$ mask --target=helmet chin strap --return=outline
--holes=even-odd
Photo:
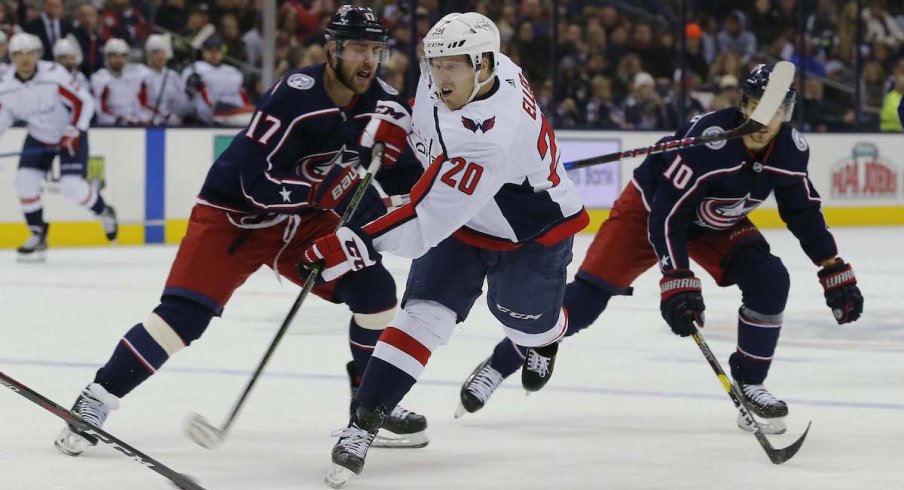
[[[493,81],[495,76],[495,68],[491,71],[487,79],[483,82],[479,82],[479,78],[480,72],[482,66],[482,62],[477,68],[475,72],[474,79],[474,87],[470,96],[465,104],[470,103],[477,95],[480,90],[485,86]]]

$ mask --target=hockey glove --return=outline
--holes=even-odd
[[[75,126],[67,126],[64,130],[63,134],[59,143],[60,151],[66,151],[72,157],[74,157],[79,147],[80,132]]]
[[[199,92],[200,92],[203,86],[203,82],[199,74],[193,73],[188,76],[185,82],[185,92],[188,97],[192,98]]]
[[[825,291],[826,302],[832,311],[838,325],[855,321],[861,316],[863,309],[863,297],[857,285],[857,281],[851,266],[839,258],[832,265],[822,268],[818,273],[819,280]]]
[[[384,144],[383,166],[390,167],[396,163],[404,151],[407,141],[407,135],[411,132],[412,120],[409,109],[396,101],[389,100],[387,101],[378,101],[374,113],[370,115],[371,119],[363,130],[359,143],[364,147],[371,148],[378,142]]]
[[[352,271],[357,271],[375,264],[382,257],[374,249],[370,237],[359,228],[341,227],[335,232],[317,239],[303,253],[302,266],[308,270],[320,263],[322,267],[320,276],[323,281],[328,282],[335,280]]]
[[[697,333],[695,323],[703,327],[705,306],[703,300],[700,280],[694,276],[693,272],[687,269],[679,269],[666,272],[660,282],[661,296],[661,302],[660,307],[662,316],[675,334],[684,337]]]
[[[321,182],[314,183],[311,190],[311,197],[310,201],[313,206],[325,209],[336,209],[349,193],[353,191],[359,179],[359,175],[356,169],[350,166],[345,166],[338,164],[333,164],[326,174]]]

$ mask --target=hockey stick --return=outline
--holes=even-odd
[[[95,437],[101,442],[111,446],[116,450],[120,452],[130,459],[146,467],[168,479],[179,488],[186,490],[206,490],[184,475],[173,470],[101,429],[83,420],[52,401],[29,388],[0,371],[0,384],[50,412],[76,428]]]
[[[250,393],[258,380],[282,338],[287,331],[302,304],[312,289],[323,267],[318,265],[305,272],[307,276],[301,291],[283,321],[281,326],[238,400],[236,402],[230,414],[220,428],[215,427],[202,416],[196,413],[191,414],[185,424],[186,435],[196,443],[208,449],[213,449],[223,441]],[[365,174],[355,191],[348,206],[339,221],[337,229],[343,226],[351,219],[364,195],[382,164],[383,144],[378,143],[373,147],[371,162]]]
[[[714,142],[737,138],[754,133],[769,124],[781,106],[794,78],[795,67],[791,62],[781,61],[775,64],[764,93],[750,118],[739,127],[722,133],[686,138],[679,140],[668,141],[646,147],[568,162],[563,165],[567,171],[605,163],[610,163],[624,159],[672,151],[699,146]]]
[[[14,152],[0,153],[0,158],[3,158],[21,156],[36,155],[50,153],[58,153],[60,150],[56,147],[52,147],[48,148],[33,148]]]
[[[812,422],[808,422],[806,430],[794,443],[784,448],[776,449],[772,445],[763,432],[761,427],[751,413],[737,385],[728,378],[718,361],[703,338],[699,331],[700,325],[697,325],[697,333],[693,334],[693,338],[734,404],[748,425],[754,428],[754,435],[769,458],[775,464],[780,464],[792,458],[800,449],[808,433]]]

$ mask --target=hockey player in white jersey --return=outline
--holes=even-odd
[[[243,126],[249,122],[253,109],[243,85],[244,81],[242,73],[236,68],[223,62],[224,58],[222,39],[215,35],[204,41],[201,49],[202,59],[193,63],[183,70],[182,75],[186,90],[191,100],[191,104],[199,121],[209,125],[217,124]]]
[[[147,59],[148,72],[141,84],[139,95],[139,100],[145,111],[143,119],[147,124],[176,126],[181,125],[183,116],[188,109],[188,102],[185,92],[185,88],[180,74],[166,66],[167,61],[173,57],[172,46],[169,36],[155,34],[149,36],[145,44]]]
[[[134,125],[141,124],[144,111],[139,101],[139,93],[142,81],[147,76],[149,69],[141,63],[132,63],[128,61],[129,47],[123,39],[112,38],[105,43],[104,50],[105,67],[100,69],[91,76],[91,88],[96,100],[97,114],[97,125]]]
[[[27,133],[15,181],[15,186],[31,236],[18,250],[19,261],[42,261],[47,247],[48,224],[44,221],[41,195],[45,176],[58,152],[60,157],[60,189],[67,198],[88,209],[101,220],[105,234],[110,241],[115,240],[118,231],[115,213],[98,191],[85,180],[87,168],[88,144],[87,130],[94,111],[93,100],[85,88],[71,84],[71,75],[61,66],[52,62],[40,61],[43,46],[35,35],[20,33],[12,37],[9,46],[15,69],[0,77],[0,136],[18,120],[27,123]]]
[[[540,390],[551,377],[558,341],[567,329],[567,315],[562,306],[567,267],[572,257],[572,235],[587,226],[588,216],[573,185],[561,164],[556,139],[519,67],[500,53],[499,31],[490,19],[474,12],[446,16],[430,30],[424,40],[425,64],[413,112],[413,139],[427,171],[411,191],[411,202],[359,229],[345,227],[314,242],[304,253],[303,265],[323,264],[323,279],[328,280],[375,263],[381,251],[414,258],[402,309],[380,338],[354,401],[356,411],[333,449],[328,484],[337,487],[362,470],[368,449],[385,416],[416,382],[433,351],[446,342],[458,322],[464,321],[481,291],[485,279],[489,283],[488,306],[509,337],[530,348],[521,381],[527,391]],[[374,140],[380,141],[380,131],[374,131]]]
[[[58,40],[53,47],[53,58],[60,64],[71,74],[71,81],[77,86],[90,90],[90,86],[87,77],[78,69],[83,60],[81,50],[76,40],[72,37],[67,37]]]

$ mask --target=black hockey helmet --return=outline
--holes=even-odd
[[[376,15],[370,8],[347,5],[343,5],[335,13],[326,27],[326,41],[360,40],[386,43],[389,37],[389,33],[379,21]]]
[[[767,64],[759,64],[753,68],[748,76],[742,84],[741,89],[743,95],[758,99],[762,97],[766,89],[772,70]],[[785,122],[790,121],[796,101],[796,92],[793,88],[789,88],[785,96],[783,103],[785,110]],[[742,100],[742,105],[746,100],[746,96]]]

